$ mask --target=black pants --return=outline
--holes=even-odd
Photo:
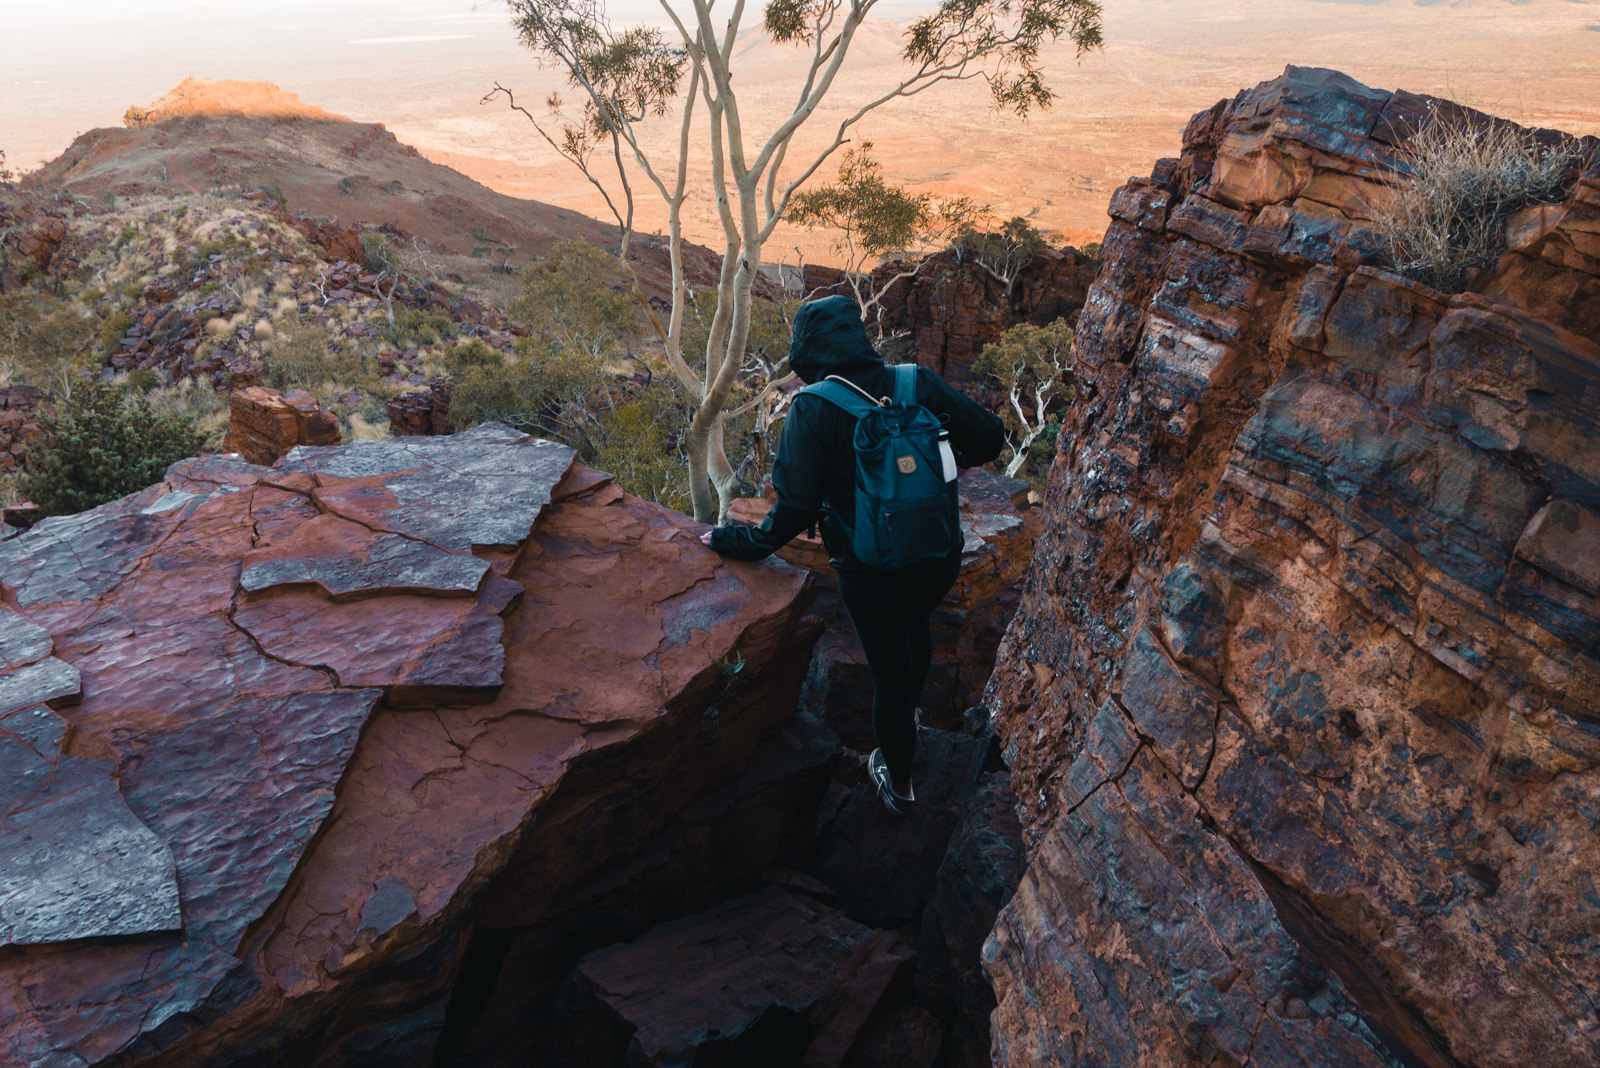
[[[838,571],[840,594],[863,647],[874,682],[873,721],[875,735],[893,779],[899,783],[909,779],[916,745],[915,709],[932,660],[931,615],[953,585],[960,569],[960,551],[949,556],[892,572],[852,567]]]

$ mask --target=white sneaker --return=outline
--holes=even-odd
[[[895,817],[903,817],[909,813],[915,801],[913,789],[910,795],[901,795],[894,789],[891,776],[880,749],[875,749],[869,757],[868,764],[869,775],[885,808]]]

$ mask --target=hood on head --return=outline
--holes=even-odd
[[[882,359],[871,344],[857,303],[848,296],[836,295],[809,302],[801,306],[794,317],[791,346],[788,357],[791,370],[806,383],[816,383],[829,375],[868,364],[882,364]]]

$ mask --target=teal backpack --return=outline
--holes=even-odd
[[[923,561],[947,556],[962,546],[955,461],[940,418],[915,400],[916,365],[894,365],[895,398],[878,400],[844,378],[832,375],[801,390],[824,398],[857,418],[853,439],[856,462],[855,520],[852,550],[864,565],[881,570],[898,570]]]

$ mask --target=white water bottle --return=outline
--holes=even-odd
[[[957,466],[952,447],[948,441],[948,430],[941,430],[939,438],[939,449],[942,461],[943,480],[948,483],[955,480],[958,475]]]

